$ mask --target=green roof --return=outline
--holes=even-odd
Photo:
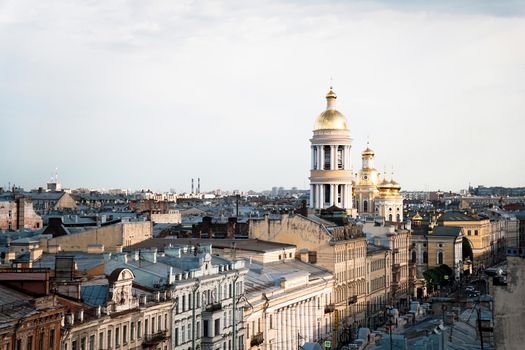
[[[431,236],[439,236],[456,237],[460,235],[461,233],[462,228],[461,227],[451,226],[438,226],[433,229]]]
[[[452,212],[446,212],[439,217],[439,221],[479,221],[479,219],[462,213],[463,212],[456,212],[450,211]]]

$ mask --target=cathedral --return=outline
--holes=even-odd
[[[347,118],[335,108],[337,96],[331,87],[326,97],[327,103],[326,110],[321,113],[315,121],[311,146],[310,197],[310,208],[318,210],[335,206],[346,210],[348,214],[354,217],[359,216],[383,216],[388,222],[403,222],[403,202],[400,192],[401,186],[392,178],[388,180],[386,174],[382,175],[374,167],[375,152],[368,147],[361,152],[362,162],[361,168],[357,173],[353,172],[351,157],[352,140]]]

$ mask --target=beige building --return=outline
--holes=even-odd
[[[366,307],[366,321],[365,326],[374,329],[382,320],[383,313],[385,310],[386,306],[390,304],[390,300],[392,271],[391,260],[392,262],[391,250],[380,246],[376,246],[368,244],[367,248],[366,269],[366,282],[367,286]]]
[[[474,261],[473,262],[475,268],[482,265],[487,267],[493,264],[491,253],[494,242],[492,241],[491,224],[489,219],[471,216],[460,212],[451,212],[442,213],[437,220],[439,225],[448,226],[456,226],[462,228],[462,235],[468,239],[472,248]]]
[[[111,252],[115,252],[119,251],[123,248],[143,241],[152,237],[152,223],[149,221],[132,222],[118,223],[78,232],[50,238],[42,237],[40,240],[40,247],[45,252],[51,253],[73,251],[79,251],[97,253],[106,251]]]
[[[392,305],[407,308],[412,291],[413,277],[410,273],[409,253],[411,248],[410,241],[410,229],[404,225],[394,224],[375,219],[375,220],[366,220],[363,226],[363,231],[366,235],[368,241],[374,245],[383,247],[391,250],[392,254],[391,269],[392,273],[391,286],[391,291]]]
[[[164,350],[171,349],[170,341],[171,329],[171,310],[173,301],[165,297],[160,297],[132,287],[134,276],[131,270],[123,268],[115,269],[106,279],[85,283],[81,288],[81,297],[82,303],[62,298],[61,303],[67,306],[64,324],[65,329],[61,341],[61,350],[128,349],[159,349]]]
[[[366,238],[358,226],[339,226],[315,216],[288,215],[284,214],[277,219],[271,219],[267,217],[261,220],[252,218],[249,223],[249,237],[268,241],[293,244],[304,254],[308,254],[308,261],[324,268],[335,275],[335,283],[332,299],[334,305],[333,324],[334,335],[331,339],[340,339],[340,335],[360,323],[364,323],[366,316]]]
[[[34,211],[32,203],[30,199],[22,197],[18,197],[11,200],[0,200],[0,231],[5,230],[20,230],[27,229],[36,230],[42,228],[43,223],[41,217]]]

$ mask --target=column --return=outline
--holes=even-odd
[[[320,194],[320,204],[318,208],[321,209],[324,207],[324,184],[319,184]]]
[[[282,321],[283,331],[282,329],[283,335],[283,343],[284,349],[289,349],[289,325],[288,308],[284,308],[282,311],[283,315]]]
[[[278,342],[283,341],[283,337],[281,335],[281,329],[282,331],[281,322],[281,314],[280,310],[276,310],[276,314],[275,312],[276,318],[275,323],[275,327],[277,331],[277,340]]]
[[[320,150],[319,154],[320,156],[319,169],[322,170],[324,169],[324,147],[323,145],[319,145]]]

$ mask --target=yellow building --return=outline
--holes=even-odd
[[[332,339],[340,339],[341,334],[360,323],[364,324],[366,316],[366,239],[359,226],[339,226],[315,216],[288,215],[284,214],[275,220],[268,217],[261,219],[249,219],[249,237],[267,241],[293,244],[303,254],[308,256],[308,262],[321,266],[334,274],[335,278],[335,284],[332,296],[333,334]]]
[[[454,226],[461,227],[462,231],[462,235],[468,239],[471,245],[473,253],[473,262],[474,266],[489,266],[492,264],[491,253],[491,227],[490,220],[488,219],[476,217],[464,214],[460,212],[444,212],[438,219],[438,224],[444,226]]]

